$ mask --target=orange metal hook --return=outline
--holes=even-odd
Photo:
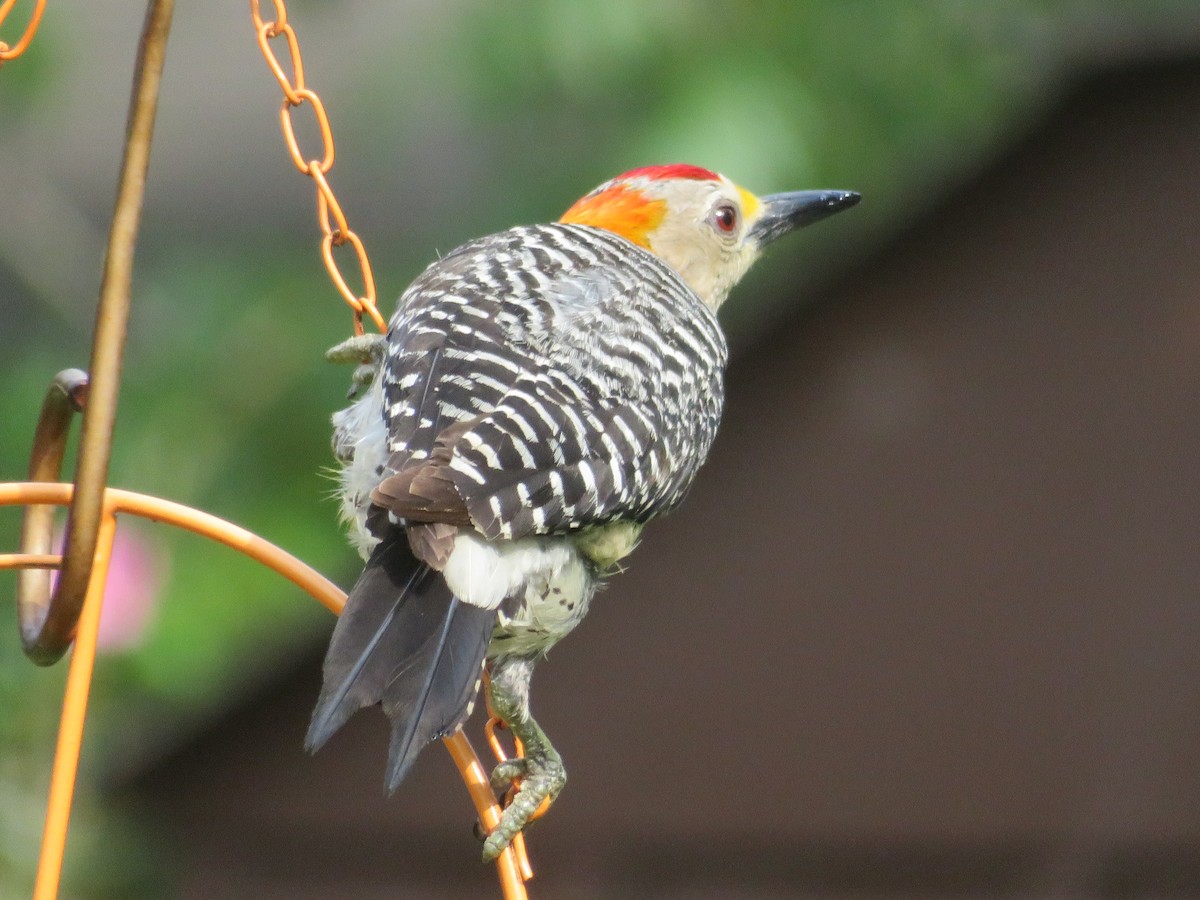
[[[47,565],[37,568],[22,568],[18,574],[17,603],[21,638],[25,651],[35,662],[45,665],[57,661],[72,640],[82,607],[83,594],[69,595],[59,591],[51,594],[51,568],[60,568],[63,558],[52,552],[54,506],[32,504],[26,507],[19,548],[22,555],[40,555]],[[55,376],[47,392],[35,431],[28,472],[29,482],[59,482],[71,420],[75,413],[83,410],[89,381],[87,374],[77,369],[67,369]],[[82,577],[86,585],[93,561],[90,556],[82,560],[84,571],[72,570],[73,578]]]
[[[103,507],[129,308],[133,261],[167,38],[173,10],[173,0],[151,0],[139,48],[125,147],[99,297],[89,377],[83,376],[89,401],[82,427],[73,495],[64,538],[65,549],[57,587],[51,596],[48,572],[32,572],[22,577],[21,627],[24,651],[36,664],[49,665],[61,658],[71,644],[91,577]],[[35,459],[31,461],[31,479],[40,480],[51,470],[57,480],[68,424],[83,395],[77,370],[70,377],[75,387],[50,388],[38,431],[49,443],[35,449]],[[23,538],[48,553],[50,511],[34,511],[27,520]],[[47,455],[36,457],[40,448]]]
[[[42,666],[55,662],[75,642],[64,700],[35,893],[36,900],[52,900],[57,894],[87,706],[101,606],[117,513],[126,512],[191,530],[243,552],[293,581],[336,613],[344,603],[344,594],[325,578],[260,537],[207,514],[164,501],[106,487],[130,296],[132,262],[165,49],[173,8],[173,0],[150,0],[138,57],[123,161],[100,293],[90,371],[66,370],[55,378],[47,394],[35,434],[27,484],[0,484],[0,505],[27,505],[19,554],[0,554],[0,569],[19,568],[18,605],[22,642],[28,656]],[[478,760],[461,730],[445,739],[486,828],[495,827],[501,813]],[[506,900],[525,900],[524,880],[531,877],[521,837],[496,860]],[[58,483],[71,421],[86,406],[74,485]],[[387,327],[374,303],[374,287],[361,243],[354,241],[368,287],[367,296],[354,299],[356,333],[361,333],[364,309],[382,332]],[[63,556],[52,553],[53,505],[70,504]],[[24,51],[40,19],[45,0],[37,0],[33,19],[20,43],[12,49],[0,42],[0,64]],[[274,0],[278,21],[268,24],[266,36],[274,36],[287,26],[285,2]],[[256,27],[263,28],[258,0],[250,0]],[[16,0],[0,0],[0,21],[9,13]],[[57,589],[52,592],[49,569],[62,568]],[[297,53],[296,80],[303,84]],[[343,242],[354,234],[342,226]]]
[[[346,595],[324,576],[261,537],[217,517],[179,504],[129,491],[110,488],[105,491],[96,563],[79,626],[64,701],[35,896],[36,900],[52,900],[56,895],[83,732],[100,607],[116,515],[131,514],[192,532],[225,545],[278,572],[335,613],[340,613]],[[444,739],[485,828],[494,828],[501,814],[484,769],[461,728]],[[32,482],[0,485],[0,507],[14,504],[49,507],[69,504],[74,490],[71,484]],[[520,838],[495,861],[505,900],[527,900],[524,882],[533,876]],[[23,554],[0,554],[0,570],[53,565],[57,557]]]

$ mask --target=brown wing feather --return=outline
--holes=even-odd
[[[434,523],[411,525],[407,530],[410,546],[416,556],[435,570],[440,571],[444,569],[454,548],[455,539],[458,529],[455,525],[440,523]]]
[[[411,467],[384,479],[371,491],[371,502],[393,513],[397,518],[414,523],[433,523],[438,522],[462,526],[472,525],[464,500],[449,477],[449,468],[441,464],[429,463]]]
[[[468,526],[472,524],[465,501],[456,487],[449,468],[453,445],[474,424],[473,420],[452,423],[438,434],[429,456],[423,459],[415,459],[406,453],[399,459],[400,454],[394,454],[390,466],[400,469],[381,481],[371,493],[371,502],[410,522],[432,523],[436,522],[459,526]]]

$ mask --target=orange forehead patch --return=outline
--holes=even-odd
[[[616,184],[597,193],[589,195],[579,200],[561,217],[560,222],[567,224],[580,224],[602,228],[616,233],[634,243],[649,248],[648,235],[662,223],[666,213],[666,201],[661,199],[649,200],[638,190],[623,184]]]

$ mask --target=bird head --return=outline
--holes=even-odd
[[[575,203],[559,221],[607,229],[648,250],[670,265],[714,312],[724,301],[730,291],[770,242],[786,233],[819,220],[859,202],[859,193],[835,190],[791,192],[758,197],[719,174],[697,166],[678,164],[634,169],[604,183]]]

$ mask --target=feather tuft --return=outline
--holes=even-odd
[[[403,528],[388,528],[349,596],[327,652],[322,690],[306,737],[305,748],[315,753],[356,710],[379,702],[392,722],[392,738],[387,778],[389,791],[397,788],[421,749],[430,742],[451,732],[466,719],[495,620],[495,613],[460,602],[451,592],[442,576],[414,556]]]

